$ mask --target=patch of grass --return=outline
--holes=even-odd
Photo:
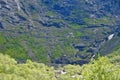
[[[49,11],[45,14],[48,16],[55,16],[55,13],[53,11]]]
[[[55,49],[54,48],[53,52],[51,56],[53,60],[54,59],[58,58],[64,54],[64,51],[63,53],[62,49],[60,45],[57,45]]]
[[[113,23],[113,19],[107,17],[103,17],[101,18],[94,18],[96,19],[88,18],[84,18],[84,20],[87,24],[91,25],[90,24],[98,25],[103,24],[109,25],[107,24],[112,24]]]

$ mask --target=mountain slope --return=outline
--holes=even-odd
[[[30,59],[34,61],[49,63],[66,64],[70,63],[71,64],[75,64],[73,63],[80,64],[87,63],[93,55],[100,53],[101,55],[105,55],[111,52],[117,47],[120,42],[120,27],[119,29],[120,23],[119,25],[120,12],[119,7],[120,9],[120,1],[118,0],[91,0],[93,1],[85,0],[51,0],[53,1],[47,0],[28,0],[30,1],[24,0],[1,0],[0,3],[0,35],[0,51],[5,54],[7,54],[13,57],[20,62],[24,62],[26,59]]]

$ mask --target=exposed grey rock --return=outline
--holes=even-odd
[[[1,22],[0,23],[0,29],[4,29],[4,28]]]

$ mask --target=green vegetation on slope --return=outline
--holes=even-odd
[[[67,65],[62,68],[59,68],[55,69],[52,67],[47,66],[41,63],[32,62],[29,60],[27,60],[27,62],[23,64],[19,64],[13,59],[6,55],[0,54],[0,80],[120,80],[120,65],[111,64],[109,61],[110,60],[106,57],[102,57],[95,61],[94,60],[90,63],[82,66],[76,65]]]
[[[114,22],[114,20],[105,16],[105,17],[93,19],[89,18],[84,18],[85,22],[88,24],[92,24],[97,25],[104,24],[108,25],[113,23],[111,22]]]
[[[110,54],[107,56],[109,57],[111,62],[115,64],[119,64],[120,66],[120,48],[114,51]]]
[[[71,55],[76,53],[76,49],[72,46],[69,44],[72,42],[77,42],[72,38],[74,37],[71,37],[70,33],[68,33],[69,31],[59,33],[56,31],[55,31],[52,33],[58,36],[62,36],[63,34],[69,37],[64,38],[60,38],[61,42],[55,42],[54,37],[53,38],[49,38],[49,40],[48,42],[47,36],[43,36],[39,38],[32,36],[28,33],[19,35],[15,34],[18,36],[14,36],[10,34],[11,35],[0,33],[0,51],[5,54],[9,55],[16,60],[20,62],[23,62],[27,60],[27,59],[31,59],[30,60],[39,62],[48,63],[57,58],[59,58],[64,55],[71,56]],[[82,34],[75,32],[76,37],[78,37]]]
[[[4,53],[4,54],[8,54],[9,55],[17,60],[25,60],[30,59],[28,55],[27,56],[27,52],[24,48],[20,43],[21,43],[20,40],[21,39],[17,39],[13,37],[6,37],[2,34],[0,34],[0,51]]]

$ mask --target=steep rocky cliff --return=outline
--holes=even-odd
[[[99,52],[101,55],[105,55],[111,52],[117,47],[119,46],[120,36],[120,22],[119,24],[120,18],[120,1],[118,0],[0,0],[0,51],[6,54],[8,54],[15,58],[20,62],[24,62],[26,59],[30,59],[34,61],[43,62],[50,62],[60,64],[64,64],[69,63],[73,64],[75,63],[80,64],[87,63],[91,57],[95,55],[96,57]]]

